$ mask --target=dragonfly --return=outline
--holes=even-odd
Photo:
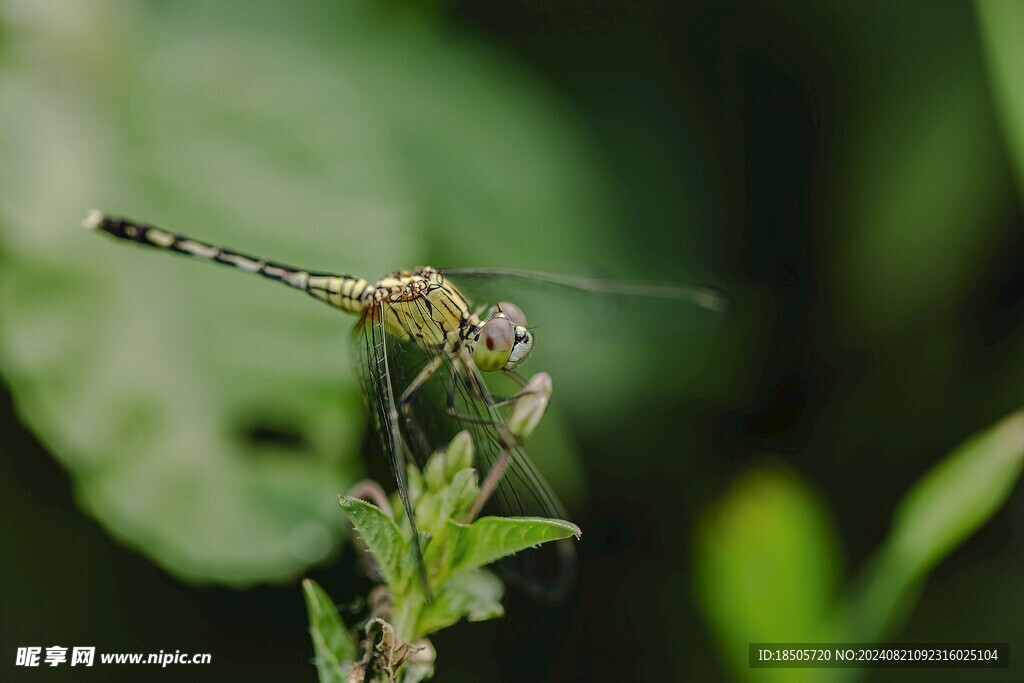
[[[355,315],[363,387],[376,430],[414,539],[419,539],[406,471],[409,458],[421,462],[431,453],[431,441],[415,417],[417,400],[426,393],[442,394],[443,409],[455,423],[471,431],[481,471],[488,471],[482,490],[495,503],[502,515],[566,519],[564,506],[524,451],[522,433],[510,425],[509,416],[532,394],[540,395],[541,412],[551,391],[550,375],[541,372],[527,380],[518,371],[534,349],[535,336],[521,307],[507,301],[475,306],[456,284],[456,280],[524,281],[583,291],[682,300],[713,311],[722,309],[722,294],[710,288],[599,280],[568,275],[509,269],[440,269],[429,267],[394,271],[373,282],[357,276],[300,269],[205,242],[152,225],[93,211],[83,221],[84,227],[127,241],[248,272],[301,291],[333,307]],[[496,373],[510,377],[520,392],[507,398],[493,393],[483,375]],[[420,543],[414,543],[423,590],[430,592]],[[409,350],[417,350],[415,374],[399,372],[408,363]]]

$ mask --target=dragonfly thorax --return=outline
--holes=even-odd
[[[367,322],[377,322],[383,315],[383,324],[387,333],[416,345],[431,354],[451,353],[464,336],[474,317],[465,296],[436,269],[423,267],[413,271],[395,271],[377,281],[364,301],[364,316]]]
[[[375,283],[364,300],[366,322],[377,322],[381,314],[386,332],[414,344],[431,354],[455,354],[461,345],[469,352],[476,366],[483,371],[512,370],[524,362],[532,348],[533,338],[525,323],[525,316],[516,305],[503,301],[489,310],[484,318],[471,310],[470,303],[464,294],[440,272],[433,268],[423,267],[413,271],[395,271]]]

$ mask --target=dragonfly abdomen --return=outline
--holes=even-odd
[[[190,238],[150,225],[105,215],[95,210],[84,221],[84,227],[94,230],[101,230],[117,238],[135,242],[141,245],[174,252],[197,259],[225,265],[270,279],[303,291],[332,306],[357,314],[363,311],[365,300],[373,293],[373,287],[364,279],[351,276],[322,273],[313,273],[270,261]]]
[[[374,288],[364,279],[346,275],[312,274],[306,272],[307,280],[305,291],[316,298],[335,307],[357,314],[361,314],[365,307],[367,299],[373,294]]]

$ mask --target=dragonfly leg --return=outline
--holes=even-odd
[[[511,396],[503,397],[492,396],[488,398],[480,397],[479,400],[480,400],[490,407],[502,407],[515,403],[520,399],[535,393],[534,391],[524,390],[517,394]]]
[[[463,414],[459,412],[456,403],[458,392],[458,370],[453,367],[450,377],[449,387],[447,401],[447,412],[452,418],[465,423],[487,425],[499,427],[503,424],[497,421]],[[470,383],[466,382],[470,400],[478,400],[488,405],[487,400],[480,397],[478,390],[469,387]]]
[[[488,473],[467,515],[467,519],[472,522],[497,488],[509,464],[510,452],[524,441],[533,432],[546,410],[551,394],[551,381],[547,373],[538,373],[528,381],[520,395],[523,399],[514,401],[508,420],[498,437],[502,447],[502,451]]]
[[[402,394],[399,401],[399,406],[404,414],[410,414],[412,403],[418,393],[426,383],[436,372],[444,360],[444,356],[438,355],[433,357],[412,381]]]
[[[511,378],[522,387],[526,386],[528,381],[520,373],[515,370],[506,370],[505,375]]]
[[[501,407],[512,404],[524,397],[536,393],[532,390],[526,389],[528,380],[516,371],[505,371],[505,375],[511,378],[524,389],[518,393],[510,396],[480,395],[471,388],[471,395],[490,407]]]
[[[399,408],[409,435],[415,442],[420,462],[425,462],[432,450],[428,440],[419,423],[413,418],[412,405],[418,392],[435,373],[443,362],[443,356],[434,356],[405,390],[399,399]]]
[[[513,403],[518,399],[531,392],[521,392],[512,396],[496,396],[488,392],[479,384],[480,380],[475,375],[471,375],[474,379],[465,383],[467,391],[470,397],[481,402],[486,406],[490,408],[498,408]],[[449,399],[449,405],[454,406],[454,389],[455,379],[453,370],[452,387],[450,388]],[[526,381],[520,375],[515,375],[514,379],[522,386],[526,386]]]
[[[477,400],[479,400],[489,407],[498,408],[515,403],[520,398],[531,393],[529,392],[521,392],[521,393],[511,396],[504,397],[492,396],[486,398],[482,397],[477,397]]]
[[[449,391],[447,391],[447,413],[454,419],[471,424],[478,425],[498,425],[496,421],[461,414],[456,404],[456,399],[459,394],[459,371],[453,368],[451,378],[449,381]],[[481,400],[476,391],[470,388],[469,393],[470,400]]]

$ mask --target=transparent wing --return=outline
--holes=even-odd
[[[448,389],[447,403],[452,413],[451,417],[461,428],[469,430],[473,437],[478,459],[478,467],[481,477],[486,476],[501,458],[503,453],[507,454],[506,468],[493,494],[493,501],[498,514],[505,516],[533,516],[566,519],[566,511],[556,495],[526,453],[524,448],[511,433],[506,423],[508,408],[493,405],[499,399],[492,395],[483,377],[464,351],[461,357],[446,358],[443,370],[447,377]]]
[[[402,433],[396,398],[396,390],[391,369],[391,356],[397,352],[397,343],[384,329],[384,304],[378,304],[377,314],[364,318],[358,340],[361,344],[361,378],[374,426],[391,472],[395,480],[401,501],[412,530],[413,538],[420,539],[412,509],[407,478],[407,454],[410,449]],[[422,549],[417,542],[416,547],[420,578],[426,594],[430,595]]]
[[[411,342],[388,333],[385,328],[386,304],[379,304],[375,315],[365,317],[358,337],[364,387],[379,441],[414,533],[418,533],[414,520],[405,467],[410,459],[422,467],[433,451],[447,444],[458,431],[468,430],[473,438],[479,475],[482,481],[506,452],[505,469],[485,510],[503,516],[533,516],[563,519],[568,516],[558,498],[506,426],[507,406],[495,406],[496,399],[464,348],[461,354],[433,356]],[[432,316],[433,309],[424,299],[402,304],[417,309],[423,326],[437,325]],[[432,360],[437,362],[436,371],[403,403],[406,392]],[[524,584],[534,590],[541,584],[531,569],[513,570],[514,574],[526,576]],[[568,562],[559,563],[559,578],[567,575]],[[422,580],[426,586],[426,571],[420,556]],[[545,593],[550,593],[550,581],[543,581]]]
[[[432,355],[409,341],[385,333],[378,320],[364,330],[364,348],[370,373],[367,391],[382,434],[381,441],[401,492],[406,486],[404,477],[405,463],[410,458],[422,466],[433,451],[447,444],[458,431],[467,430],[472,435],[477,460],[475,464],[482,482],[497,463],[507,452],[505,469],[483,513],[505,516],[532,516],[565,519],[567,515],[557,496],[508,429],[506,419],[509,407],[492,405],[497,400],[467,353]],[[574,552],[570,542],[567,547],[519,553],[511,563],[503,563],[502,571],[508,579],[516,580],[538,599],[557,600],[572,584]],[[415,317],[426,327],[437,325],[431,315],[440,308],[419,300],[402,304],[410,309],[415,308],[420,315],[402,317],[403,324]],[[436,369],[422,385],[416,382],[423,370],[436,364]],[[415,384],[419,388],[408,397],[407,390]],[[430,331],[421,328],[410,333]],[[409,494],[403,494],[404,505]]]
[[[515,283],[538,285],[552,289],[596,295],[607,301],[619,299],[625,304],[643,306],[645,301],[656,306],[691,306],[714,313],[722,313],[728,308],[728,296],[720,289],[708,286],[691,286],[666,283],[595,278],[566,274],[502,268],[447,268],[440,271],[452,280],[479,288],[492,281],[502,287],[510,287]]]
[[[565,274],[503,268],[446,268],[440,270],[447,276],[466,279],[480,278],[485,279],[501,278],[505,281],[518,281],[549,285],[588,292],[629,297],[639,297],[672,300],[688,303],[715,312],[724,312],[729,299],[721,289],[707,286],[689,286],[655,282],[605,279]]]
[[[575,418],[592,422],[617,413],[619,406],[695,393],[713,385],[708,359],[720,351],[717,342],[727,327],[728,296],[713,288],[614,280],[506,269],[459,268],[441,271],[478,308],[509,301],[521,308],[534,337],[534,346],[522,371],[546,370],[551,374],[555,388],[553,400],[566,408]]]
[[[524,447],[511,433],[506,422],[509,406],[496,404],[502,397],[494,395],[466,351],[444,356],[429,386],[425,386],[413,401],[411,417],[403,423],[411,440],[423,437],[440,445],[463,429],[472,434],[477,469],[481,481],[494,469],[506,453],[505,469],[482,513],[510,517],[540,517],[568,520],[568,514],[544,476],[526,454]],[[499,562],[499,569],[506,579],[515,583],[536,599],[551,602],[560,602],[572,586],[575,575],[575,549],[573,541],[565,540],[520,553]],[[422,367],[426,355],[422,354],[413,368]],[[424,306],[420,311],[426,315],[429,310]],[[411,368],[403,375],[412,376]]]
[[[493,405],[503,397],[495,397],[484,378],[465,349],[453,354],[441,353],[435,373],[410,399],[408,410],[397,410],[393,418],[400,435],[409,445],[406,449],[421,466],[432,451],[446,444],[458,431],[468,430],[473,437],[479,474],[482,480],[505,451],[509,454],[507,468],[493,496],[499,513],[506,516],[539,516],[561,518],[565,516],[564,507],[506,425],[508,407]],[[393,396],[400,397],[412,383],[415,376],[435,358],[411,343],[392,341],[388,356]],[[436,307],[421,299],[406,304],[416,307],[423,325],[440,333],[439,323],[432,317]]]

